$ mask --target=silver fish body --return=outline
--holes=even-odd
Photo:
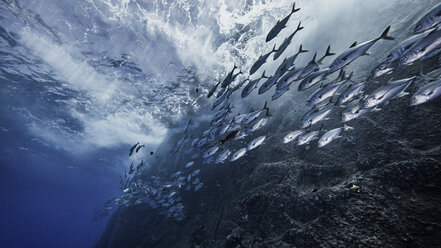
[[[237,160],[246,154],[247,150],[247,148],[241,148],[231,155],[230,160],[230,162],[236,161]]]
[[[382,86],[367,96],[365,100],[363,102],[363,108],[372,108],[379,105],[380,104],[388,101],[391,99],[402,96],[404,91],[413,81],[415,77],[413,77],[409,78],[403,79],[388,83],[386,85]]]
[[[440,96],[441,94],[441,79],[438,80],[433,82],[429,83],[420,88],[417,92],[415,92],[411,98],[411,102],[410,106],[415,106],[426,102],[434,99]]]
[[[439,24],[441,23],[441,3],[440,3],[423,16],[416,24],[414,30],[414,34],[418,34],[435,27]]]
[[[317,139],[318,135],[319,135],[319,131],[312,131],[307,133],[306,133],[299,137],[297,145],[299,146],[303,145],[308,144],[312,141],[316,139]]]
[[[298,130],[297,130],[290,132],[284,137],[283,142],[285,144],[289,143],[293,141],[297,138],[304,134],[306,132],[302,129]]]
[[[358,83],[360,84],[352,85],[345,90],[339,97],[336,104],[340,106],[349,102],[356,96],[363,93],[363,88],[364,90],[365,84],[363,83]]]
[[[249,151],[254,149],[263,144],[263,143],[266,138],[266,136],[260,136],[254,139],[248,144],[247,149]]]

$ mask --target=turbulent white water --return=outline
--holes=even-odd
[[[321,57],[329,43],[333,52],[340,53],[356,40],[362,41],[377,37],[386,26],[392,24],[392,36],[403,37],[409,34],[403,32],[411,18],[408,14],[410,9],[416,14],[426,10],[415,1],[351,1],[347,0],[329,1],[324,0],[296,1],[301,11],[292,16],[287,27],[272,42],[264,43],[265,36],[278,19],[285,17],[291,10],[293,1],[238,1],[234,0],[212,1],[183,0],[179,1],[99,0],[67,1],[1,1],[0,75],[2,82],[3,94],[32,99],[28,101],[7,102],[5,106],[16,112],[23,121],[31,135],[52,146],[79,153],[99,148],[110,148],[139,142],[154,146],[161,142],[170,129],[183,126],[190,114],[202,119],[208,112],[212,101],[205,100],[205,95],[217,79],[222,79],[235,63],[245,72],[260,55],[271,50],[274,44],[279,45],[296,27],[300,20],[305,29],[298,33],[284,54],[276,62],[269,62],[251,78],[259,76],[265,69],[270,75],[285,57],[296,52],[300,44],[311,52],[299,57],[297,63],[302,64],[310,60],[315,50]],[[372,49],[373,56],[354,63],[371,63],[396,43],[380,43]],[[268,94],[263,97],[252,96],[245,102],[236,103],[238,111],[252,105],[260,105],[272,96]],[[247,78],[246,73],[238,79]],[[356,75],[364,76],[367,72]]]

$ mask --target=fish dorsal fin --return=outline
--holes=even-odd
[[[356,46],[357,45],[357,41],[356,41],[348,48],[352,48]]]

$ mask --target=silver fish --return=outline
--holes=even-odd
[[[314,56],[312,60],[304,67],[299,76],[299,79],[304,78],[311,74],[313,72],[319,69],[319,66],[326,57],[335,55],[335,53],[330,52],[330,45],[329,45],[326,50],[325,55],[321,57],[318,61],[315,61],[316,57],[316,53]]]
[[[272,101],[274,101],[278,99],[279,98],[290,89],[289,86],[287,87],[285,87],[281,89],[275,90],[277,91],[273,94],[272,98]]]
[[[298,87],[298,91],[302,91],[307,89],[311,87],[321,81],[327,78],[325,77],[330,74],[330,73],[328,68],[324,69],[322,69],[311,74],[302,80]]]
[[[219,81],[216,85],[215,83],[215,87],[214,85],[213,87],[209,92],[207,96],[207,98],[209,98],[213,95],[216,90],[218,86],[221,82]]]
[[[320,121],[325,119],[327,115],[331,112],[331,109],[327,109],[329,110],[314,110],[313,112],[309,112],[304,115],[301,122],[301,128],[307,128],[315,124]]]
[[[388,26],[379,37],[369,41],[356,45],[356,43],[355,43],[346,51],[340,55],[333,61],[329,67],[329,73],[332,73],[343,68],[344,67],[350,64],[351,62],[360,57],[367,54],[368,49],[371,47],[378,41],[382,39],[388,40],[392,40],[395,38],[388,36],[389,29],[390,31],[390,26]]]
[[[199,174],[200,170],[198,169],[194,171],[190,174],[192,177],[193,177]]]
[[[198,142],[197,147],[200,148],[206,144],[207,144],[208,140],[206,137],[202,139]]]
[[[343,129],[346,131],[353,128],[346,125],[344,127],[340,127],[338,128],[332,129],[323,134],[319,139],[317,143],[319,148],[323,147],[327,145],[336,139],[341,137],[340,134]]]
[[[293,141],[297,138],[305,133],[306,132],[302,129],[298,130],[297,130],[290,132],[284,137],[283,142],[285,144],[289,143]]]
[[[404,91],[413,81],[415,77],[410,77],[412,78],[407,78],[387,83],[387,84],[377,89],[369,95],[366,98],[363,103],[363,108],[372,108],[380,104],[388,101],[394,98],[403,96],[409,94],[404,92]]]
[[[293,82],[299,79],[301,74],[304,69],[305,68],[297,68],[299,69],[294,68],[293,70],[289,71],[288,71],[281,77],[277,83],[276,88],[276,90],[280,90],[288,86]]]
[[[212,156],[218,151],[219,147],[218,146],[214,146],[209,148],[204,152],[203,157],[203,158],[207,158]]]
[[[236,124],[240,124],[248,114],[240,114],[236,116],[235,116],[233,120]]]
[[[359,100],[355,100],[349,104],[348,105],[342,112],[341,116],[341,120],[342,122],[346,122],[359,118],[372,111],[374,109],[372,108],[363,108],[362,104]]]
[[[215,161],[215,164],[223,163],[226,159],[230,156],[231,152],[229,149],[225,149],[221,151],[218,156]]]
[[[322,88],[319,89],[314,93],[311,96],[307,101],[307,106],[311,106],[316,105],[335,95],[337,91],[339,91],[341,88],[346,82],[347,81],[345,81],[335,84],[331,84]]]
[[[296,12],[300,10],[300,8],[296,9],[295,8],[295,3],[294,3],[290,14],[283,19],[278,21],[277,22],[275,26],[271,29],[267,35],[266,40],[267,43],[277,36],[280,32],[280,31],[286,27],[286,23],[287,23],[291,15]]]
[[[297,145],[299,146],[307,144],[316,139],[317,139],[318,135],[319,135],[319,131],[312,131],[307,133],[306,133],[299,137]]]
[[[264,107],[260,110],[250,112],[242,121],[241,123],[242,125],[246,125],[250,123],[252,121],[258,118],[263,111],[266,110],[266,115],[269,116],[269,108],[267,106],[267,102],[265,102]]]
[[[423,37],[428,34],[422,33],[421,34],[415,35],[407,39],[391,50],[386,59],[374,68],[371,72],[369,79],[378,77],[383,75],[392,73],[398,66],[400,60],[405,51],[409,50],[412,46],[423,38]]]
[[[188,162],[185,166],[186,168],[190,167],[194,165],[194,163],[195,162],[192,161]]]
[[[230,158],[230,162],[236,161],[237,160],[246,154],[247,150],[247,148],[242,148],[240,149],[234,153],[233,154]]]
[[[440,96],[441,94],[441,80],[436,80],[438,81],[431,82],[426,85],[425,85],[415,92],[411,98],[411,102],[410,106],[415,106],[426,102],[434,99]]]
[[[197,184],[194,189],[195,193],[196,192],[202,188],[203,184],[202,182],[198,184]]]
[[[264,70],[261,77],[257,79],[251,80],[248,83],[244,88],[241,93],[241,98],[243,98],[247,96],[256,88],[257,88],[257,85],[262,78],[267,78],[269,77],[265,76],[265,72]]]
[[[236,64],[234,64],[233,69],[228,73],[226,77],[223,81],[221,85],[222,88],[226,88],[233,80],[234,74],[235,69],[237,68]]]
[[[435,27],[439,24],[441,23],[441,4],[439,4],[436,6],[423,16],[416,24],[414,30],[414,34],[418,34]]]
[[[291,42],[292,39],[296,33],[304,28],[305,27],[301,27],[301,22],[299,22],[298,26],[294,32],[283,41],[283,42],[275,52],[273,59],[274,60],[275,60],[281,56],[281,55],[286,49]]]
[[[260,136],[254,139],[248,144],[247,149],[249,151],[254,149],[263,144],[263,143],[266,138],[266,136]]]
[[[364,83],[360,83],[355,85],[350,85],[339,97],[336,103],[336,105],[338,105],[340,106],[347,103],[353,99],[356,96],[363,93],[363,89],[364,89],[365,85]]]
[[[255,73],[267,60],[271,53],[273,53],[276,49],[275,50],[276,45],[274,45],[273,50],[268,53],[264,55],[261,55],[254,63],[251,67],[250,70],[249,75],[251,75]]]
[[[192,147],[194,147],[198,144],[199,138],[195,138],[191,144]]]
[[[399,65],[404,66],[410,65],[424,57],[429,54],[441,48],[441,29],[435,29],[426,36],[416,43],[409,49],[405,52],[403,54],[400,60]]]
[[[262,117],[264,118],[257,119],[252,122],[247,128],[245,131],[248,134],[250,134],[260,129],[267,124],[268,118]]]
[[[259,96],[267,91],[273,86],[277,83],[277,81],[281,75],[282,74],[278,73],[270,77],[266,82],[262,84],[258,91]]]

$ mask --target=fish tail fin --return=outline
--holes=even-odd
[[[301,27],[301,21],[300,21],[297,28],[294,33],[296,33],[296,32],[301,30],[305,28],[303,27]]]
[[[296,12],[300,10],[300,8],[297,8],[296,10],[295,5],[295,1],[292,8],[291,14]]]
[[[389,30],[390,32],[390,27],[392,26],[388,26],[383,32],[379,38],[380,39],[391,40],[395,40],[395,38],[391,36],[388,35]]]
[[[324,57],[332,56],[336,54],[334,52],[333,54],[330,50],[331,46],[329,44],[325,53]]]
[[[344,128],[343,126],[344,131],[353,130],[354,128],[345,124],[344,123]]]
[[[276,46],[276,45],[275,43],[271,52],[276,52],[277,51]]]
[[[305,49],[305,51],[302,46],[302,43],[299,48],[299,49],[298,53],[300,53],[298,54],[303,53],[310,51]]]
[[[265,71],[263,71],[261,78],[267,78],[269,77],[265,75]]]

